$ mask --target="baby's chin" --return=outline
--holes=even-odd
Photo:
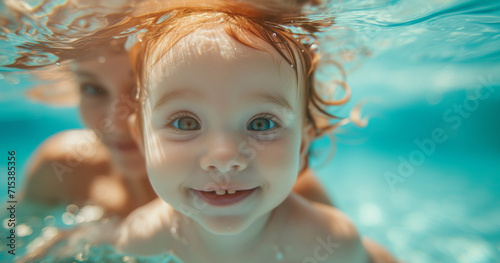
[[[236,235],[244,233],[245,231],[249,229],[253,222],[248,216],[238,215],[238,216],[235,215],[231,216],[206,216],[202,218],[197,218],[196,220],[201,227],[212,234],[216,235],[225,236]]]

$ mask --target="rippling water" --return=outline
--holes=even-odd
[[[353,91],[351,106],[366,98],[370,99],[363,111],[370,119],[367,128],[344,127],[338,135],[335,157],[326,165],[321,165],[321,156],[313,162],[321,179],[338,206],[350,216],[363,234],[376,240],[391,250],[398,258],[411,262],[500,262],[500,140],[498,136],[500,132],[500,39],[500,1],[433,0],[417,1],[350,1],[330,1],[328,10],[336,15],[336,25],[326,33],[320,45],[323,51],[336,55],[348,71],[347,80]],[[6,9],[4,0],[0,6],[0,65],[13,64],[22,52],[31,54],[32,60],[25,62],[29,65],[54,63],[58,58],[33,49],[30,43],[49,41],[57,34],[66,33],[61,43],[72,43],[76,36],[91,34],[94,30],[117,22],[118,18],[107,16],[112,13],[127,13],[132,6],[124,1],[58,1],[8,1],[22,6],[21,10],[36,10],[33,22],[22,16],[15,24],[7,25],[5,21],[14,17]],[[0,67],[0,123],[15,126],[18,135],[13,137],[11,130],[0,131],[2,147],[22,147],[25,152],[30,152],[43,137],[30,138],[24,130],[40,127],[41,133],[47,135],[61,129],[82,126],[76,120],[69,124],[66,119],[76,119],[76,110],[60,113],[47,106],[27,102],[22,93],[33,84],[13,68]],[[436,128],[442,129],[448,137],[447,141],[436,145],[432,154],[423,154],[423,160],[413,167],[413,171],[392,187],[385,178],[388,173],[397,174],[400,166],[423,150],[414,142],[429,139]],[[94,248],[91,254],[97,258],[112,252],[107,246]],[[488,99],[478,100],[474,94],[477,89],[490,92]],[[27,237],[34,240],[45,226],[37,225]],[[315,144],[318,151],[330,146],[329,142],[325,139]],[[467,106],[474,98],[478,102],[477,106]],[[465,114],[457,112],[456,107],[466,108]],[[56,128],[45,127],[48,119]],[[62,212],[53,216],[62,220]],[[79,6],[77,13],[70,7]],[[20,23],[25,24],[21,29],[17,28]],[[338,113],[348,114],[347,109]]]

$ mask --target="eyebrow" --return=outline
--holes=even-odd
[[[202,101],[203,100],[201,94],[195,91],[189,90],[175,90],[164,93],[159,100],[158,100],[153,108],[153,111],[164,104],[165,104],[169,101],[177,99],[194,100],[198,101]]]
[[[286,98],[279,94],[273,95],[275,94],[263,93],[257,93],[249,95],[249,98],[252,99],[259,101],[263,103],[268,103],[275,104],[282,107],[287,109],[293,112],[293,109],[290,104],[287,100]]]

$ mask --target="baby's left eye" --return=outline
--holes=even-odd
[[[272,120],[265,118],[256,118],[249,123],[248,128],[249,130],[258,131],[265,131],[273,128],[277,125]]]

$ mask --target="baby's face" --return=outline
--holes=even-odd
[[[297,79],[292,67],[285,61],[267,44],[258,42],[267,51],[262,51],[246,46],[227,36],[210,31],[192,34],[179,41],[150,72],[160,74],[155,78],[149,78],[144,114],[144,137],[147,169],[152,184],[158,195],[175,208],[195,220],[205,229],[213,233],[228,234],[242,232],[257,220],[265,219],[271,210],[278,206],[291,192],[299,170],[299,155],[303,138],[303,91],[297,87]]]

